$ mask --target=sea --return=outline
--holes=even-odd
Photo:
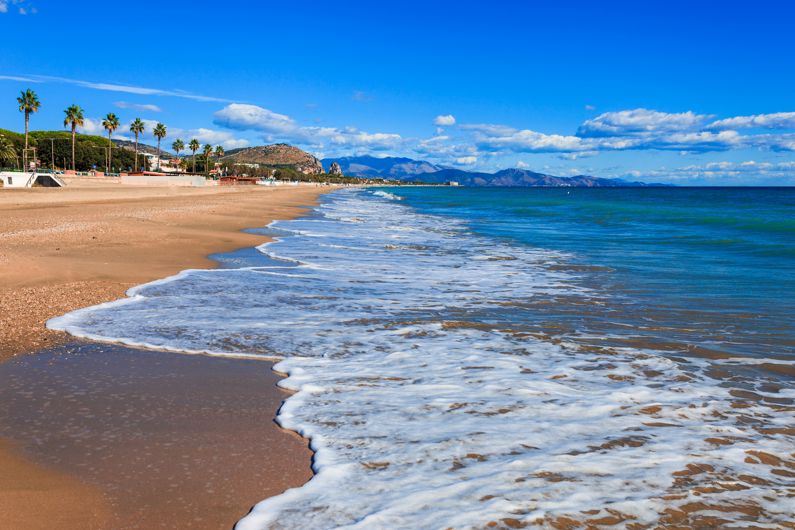
[[[782,528],[795,516],[795,188],[537,188],[394,187],[341,189],[326,195],[308,215],[250,231],[275,238],[261,247],[216,256],[219,269],[193,270],[131,289],[124,300],[79,310],[50,321],[49,326],[92,339],[188,353],[278,359],[275,369],[288,375],[280,384],[294,392],[279,410],[277,423],[306,437],[314,451],[314,477],[307,484],[261,502],[237,524],[237,529],[435,529],[548,527],[647,528],[661,526]]]

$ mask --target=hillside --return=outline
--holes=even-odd
[[[323,167],[320,161],[312,155],[298,148],[285,144],[272,144],[274,145],[257,146],[248,148],[234,149],[226,152],[225,156],[219,160],[227,165],[242,164],[257,164],[264,167],[277,168],[289,167],[305,175],[314,175],[323,173]]]
[[[126,150],[135,151],[135,142],[133,141],[118,139],[113,139],[114,144]],[[158,154],[157,147],[139,142],[138,147],[139,153],[146,153],[154,155]],[[161,156],[169,156],[174,155],[172,151],[166,149],[166,144],[164,141],[161,145]],[[170,141],[167,145],[170,146]]]
[[[570,177],[561,177],[515,168],[507,169],[491,173],[470,171],[452,168],[444,168],[428,162],[401,157],[387,157],[357,156],[353,157],[327,158],[323,160],[324,166],[335,162],[339,163],[345,175],[370,178],[383,177],[407,181],[416,181],[430,183],[442,183],[453,181],[469,186],[534,187],[642,187],[659,185],[582,175]]]

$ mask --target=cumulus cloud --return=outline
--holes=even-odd
[[[100,119],[85,118],[83,127],[79,129],[81,133],[95,135],[100,135],[105,133],[105,131],[101,124],[102,120]]]
[[[298,127],[294,120],[285,115],[276,113],[256,105],[233,103],[228,105],[214,114],[214,123],[220,126],[240,130],[255,130],[268,133],[285,134],[296,131]]]
[[[214,113],[214,123],[225,128],[240,130],[252,130],[264,133],[265,140],[272,141],[277,140],[293,142],[319,149],[323,149],[329,146],[367,147],[371,149],[388,149],[396,146],[403,140],[399,134],[378,132],[372,133],[351,127],[341,128],[333,127],[301,126],[289,116],[276,113],[268,109],[255,105],[233,103]]]
[[[577,135],[581,137],[596,137],[630,135],[644,133],[668,132],[692,130],[701,126],[710,116],[697,114],[691,111],[679,113],[669,113],[640,108],[615,112],[608,112],[601,114],[595,118],[587,120],[578,128]]]
[[[475,156],[463,156],[465,157],[460,157],[456,159],[456,163],[460,165],[471,165],[475,164],[478,160],[479,159]]]
[[[492,150],[507,149],[514,152],[569,152],[589,149],[583,139],[576,136],[567,136],[554,134],[550,135],[530,130],[518,130],[505,127],[493,126],[476,128],[476,143],[481,149]]]
[[[740,116],[718,120],[710,124],[707,128],[714,129],[731,129],[754,128],[781,129],[795,129],[795,112],[778,112],[780,113],[761,114],[745,116]]]
[[[450,114],[446,115],[437,115],[433,121],[433,124],[437,126],[451,126],[455,125],[456,121],[455,117]]]
[[[134,103],[123,101],[118,101],[113,104],[117,107],[123,109],[129,109],[141,111],[156,112],[161,112],[162,110],[160,107],[154,104],[142,104]]]

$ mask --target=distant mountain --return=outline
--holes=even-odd
[[[414,182],[439,183],[454,181],[467,186],[539,187],[634,187],[663,186],[659,184],[651,184],[582,175],[570,177],[561,177],[515,168],[498,171],[494,173],[478,172],[442,167],[428,162],[399,157],[351,156],[353,157],[329,158],[323,159],[323,165],[329,165],[334,162],[339,163],[345,175],[367,178],[380,177]]]
[[[392,178],[404,180],[409,176],[430,173],[442,170],[442,166],[435,165],[428,162],[401,157],[377,157],[366,155],[364,156],[352,156],[336,158],[326,158],[321,161],[324,167],[329,167],[332,163],[337,162],[345,175],[372,178]]]
[[[290,167],[302,173],[311,175],[323,173],[323,167],[318,159],[312,155],[296,147],[285,144],[268,145],[228,150],[220,161],[229,165],[238,164],[255,164],[266,167]]]

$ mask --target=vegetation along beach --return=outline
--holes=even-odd
[[[139,2],[134,10],[113,3],[0,0],[0,352],[0,529],[470,530],[489,529],[615,530],[795,529],[795,143],[793,6],[777,0],[720,6],[679,2],[453,3],[339,3],[191,5]]]

